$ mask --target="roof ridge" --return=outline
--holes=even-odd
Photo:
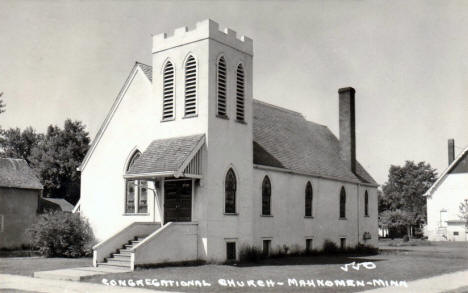
[[[263,104],[281,111],[293,114],[299,116],[300,116],[305,119],[302,113],[292,110],[279,106],[262,101],[257,99],[253,99],[254,102],[258,103]]]
[[[148,67],[152,67],[153,66],[137,61],[134,62],[139,65],[143,65]]]

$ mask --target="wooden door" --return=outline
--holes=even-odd
[[[192,191],[192,180],[170,180],[164,182],[164,223],[171,222],[191,222]]]

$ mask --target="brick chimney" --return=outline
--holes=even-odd
[[[356,172],[356,148],[355,125],[355,89],[351,87],[344,88],[340,88],[338,91],[339,95],[339,131],[340,149],[340,153],[341,159],[345,161],[349,169],[354,173]]]
[[[455,146],[454,139],[449,139],[448,142],[448,162],[449,166],[454,160],[455,156]]]

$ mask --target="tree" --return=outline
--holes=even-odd
[[[16,158],[20,158],[25,159],[29,164],[32,149],[38,145],[39,141],[43,139],[43,135],[37,133],[31,126],[22,131],[18,128],[11,128],[7,130],[0,130],[1,137],[0,138],[0,147],[2,150],[0,154],[1,157]]]
[[[85,130],[85,126],[79,121],[74,121],[67,119],[64,124],[63,130],[53,124],[49,126],[45,135],[33,149],[30,157],[33,168],[37,171],[44,187],[44,197],[56,197],[65,198],[74,205],[78,200],[80,195],[80,174],[77,170],[89,148],[89,144],[90,140],[88,134]]]
[[[406,226],[407,234],[412,234],[412,227],[419,227],[426,222],[426,199],[423,194],[430,188],[437,178],[436,170],[428,164],[424,162],[415,163],[412,161],[406,161],[404,166],[396,166],[392,165],[389,170],[388,180],[383,186],[383,194],[382,198],[384,202],[380,207],[382,208],[380,220],[383,225],[395,227],[401,226]]]
[[[3,96],[3,92],[0,92],[0,110],[0,114],[4,112],[5,112],[5,108],[6,106],[4,102],[3,98],[1,98]]]
[[[460,219],[464,220],[466,225],[468,226],[468,199],[465,199],[464,201],[460,203],[459,208],[459,215]]]

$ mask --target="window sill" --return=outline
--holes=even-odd
[[[124,213],[123,216],[148,216],[151,214],[147,213]]]
[[[198,117],[198,114],[190,114],[192,115],[187,115],[181,118],[183,119],[187,119],[194,118]]]
[[[314,219],[314,217],[312,216],[304,216],[304,218],[309,219]]]
[[[347,220],[347,218],[345,217],[340,217],[339,220]]]
[[[225,211],[224,215],[227,216],[238,216],[238,213],[226,213]]]
[[[161,119],[160,122],[164,122],[175,121],[175,117],[173,118]]]
[[[236,119],[235,121],[240,124],[248,125],[247,124],[244,120],[238,120]]]
[[[273,217],[273,215],[269,214],[271,215],[267,215],[261,214],[260,217]]]
[[[229,117],[226,115],[221,115],[217,114],[216,117],[222,119],[229,120]]]

